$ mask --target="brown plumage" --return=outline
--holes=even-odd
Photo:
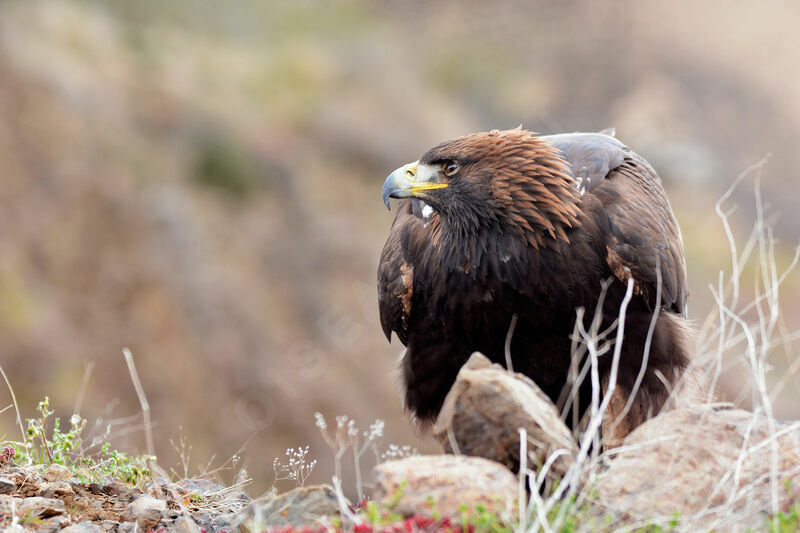
[[[518,129],[468,135],[433,147],[417,162],[398,169],[387,178],[382,195],[388,207],[388,197],[403,198],[380,259],[378,282],[381,325],[389,340],[393,331],[407,348],[402,364],[406,406],[422,423],[433,421],[459,369],[473,351],[480,351],[494,361],[505,365],[504,343],[513,315],[518,317],[510,348],[514,369],[531,377],[555,402],[563,399],[571,361],[572,334],[578,308],[584,308],[587,329],[605,283],[601,331],[614,325],[630,277],[634,284],[634,296],[628,306],[617,388],[623,400],[630,394],[642,364],[646,339],[655,308],[659,308],[645,374],[631,409],[621,425],[625,433],[660,410],[668,395],[668,384],[674,383],[688,362],[687,333],[683,325],[686,297],[685,267],[680,233],[658,176],[648,163],[614,138],[605,134],[579,133],[540,137]],[[589,406],[591,390],[588,378],[579,388],[578,415]],[[601,379],[608,378],[611,354],[600,357]],[[662,279],[660,297],[656,302],[659,271]]]

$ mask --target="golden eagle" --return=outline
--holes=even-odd
[[[586,329],[602,301],[602,330],[614,329],[630,278],[633,282],[633,297],[628,304],[616,386],[621,398],[612,400],[611,410],[621,411],[644,367],[640,385],[621,429],[623,435],[662,408],[671,387],[688,363],[688,340],[684,320],[687,292],[681,235],[658,175],[647,162],[610,134],[577,133],[542,136],[520,129],[469,134],[431,148],[419,160],[393,171],[386,180],[381,194],[388,209],[390,198],[403,198],[381,255],[378,273],[380,321],[390,342],[392,330],[407,348],[401,365],[406,406],[423,425],[434,420],[461,366],[475,350],[506,366],[505,344],[513,316],[517,317],[509,349],[514,370],[529,375],[554,402],[560,398],[569,375],[577,308],[583,308]],[[579,389],[579,412],[584,412],[591,400],[591,380],[585,379]],[[600,378],[607,380],[612,358],[610,352],[599,357]],[[642,365],[647,346],[646,366]]]

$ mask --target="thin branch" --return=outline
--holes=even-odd
[[[8,378],[6,374],[1,365],[0,366],[0,374],[2,374],[4,380],[10,393],[14,407],[16,415],[17,422],[21,432],[21,442],[25,442],[26,438],[26,433],[23,424],[15,394]]]
[[[122,351],[135,389],[139,400],[142,412],[146,441],[147,450],[150,457],[155,457],[155,452],[150,411],[150,407],[136,369],[131,350],[124,347]]]

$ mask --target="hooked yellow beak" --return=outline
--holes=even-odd
[[[390,209],[389,198],[405,198],[418,196],[420,192],[425,191],[445,188],[449,185],[445,183],[440,183],[432,181],[438,174],[436,169],[428,165],[419,165],[419,161],[415,161],[397,169],[388,176],[382,188],[382,195],[384,203],[388,209]]]

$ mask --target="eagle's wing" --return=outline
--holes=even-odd
[[[578,187],[582,194],[589,193],[597,198],[603,205],[608,224],[606,235],[606,259],[613,274],[623,282],[633,277],[636,292],[642,295],[651,306],[655,305],[659,269],[661,274],[661,306],[680,314],[685,314],[687,294],[685,266],[680,232],[658,175],[647,162],[616,139],[605,134],[577,133],[550,136],[544,138],[560,150],[570,165]]]
[[[685,315],[688,294],[682,241],[680,231],[662,187],[660,178],[644,159],[630,151],[623,163],[609,174],[603,184],[593,192],[605,206],[609,221],[609,232],[606,243],[607,261],[616,277],[625,282],[632,275],[638,291],[642,293],[652,306],[655,302],[659,269],[661,277],[661,305],[681,315]]]
[[[430,245],[430,231],[426,224],[425,215],[431,215],[422,212],[423,207],[418,199],[401,201],[388,238],[381,253],[378,271],[378,289],[380,322],[387,339],[391,341],[391,332],[395,332],[402,343],[406,345],[408,336],[408,325],[414,289],[414,268],[425,248]]]

